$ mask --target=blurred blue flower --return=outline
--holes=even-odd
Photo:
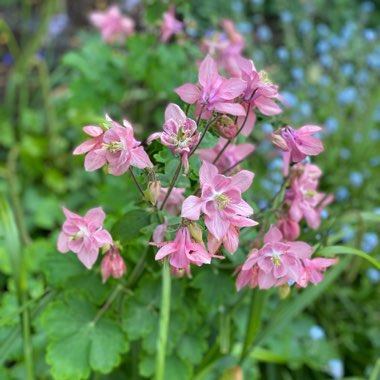
[[[295,48],[292,53],[292,56],[296,59],[298,60],[303,58],[304,57],[304,53],[302,49],[298,48]]]
[[[260,209],[264,209],[268,207],[269,205],[267,201],[261,199],[261,200],[258,201],[257,204],[259,208]]]
[[[324,87],[325,87],[329,86],[331,81],[329,77],[326,75],[322,75],[320,78],[319,84]]]
[[[328,42],[324,40],[322,40],[318,42],[316,46],[316,50],[319,54],[323,54],[329,52],[330,50],[330,46]]]
[[[347,159],[351,157],[351,153],[349,149],[345,148],[342,148],[340,151],[340,157],[343,159]]]
[[[2,58],[2,63],[5,65],[12,65],[14,61],[14,60],[13,56],[9,53],[8,52],[4,54]]]
[[[350,183],[355,187],[360,187],[363,183],[363,175],[359,172],[351,172],[349,176]]]
[[[284,11],[280,13],[280,17],[281,21],[283,21],[285,23],[289,23],[293,20],[293,16],[291,12],[289,11]]]
[[[380,271],[374,268],[371,268],[367,270],[367,275],[371,282],[371,283],[375,284],[379,282],[380,282]]]
[[[311,163],[311,159],[310,156],[307,156],[301,161],[305,164],[309,164]],[[316,135],[315,133],[314,136]]]
[[[325,209],[323,209],[320,213],[320,217],[323,219],[327,219],[329,216],[329,212]]]
[[[374,129],[370,131],[370,137],[371,139],[376,141],[380,140],[380,130],[376,129]]]
[[[361,132],[355,132],[354,136],[353,136],[355,141],[358,142],[362,142],[363,138],[363,136]]]
[[[378,156],[374,156],[376,157],[372,157],[370,160],[370,165],[373,167],[379,166],[380,164],[380,157]]]
[[[288,280],[288,286],[291,286],[295,284],[295,281],[293,280]]]
[[[272,171],[274,172],[271,172],[270,177],[274,182],[278,184],[279,183],[281,184],[283,180],[283,176],[281,172],[276,171]]]
[[[236,28],[240,33],[247,34],[251,33],[253,29],[252,24],[249,22],[243,22],[243,21],[236,24]]]
[[[375,8],[375,6],[373,2],[369,1],[364,1],[360,6],[360,10],[365,13],[369,13],[373,11]]]
[[[348,21],[343,27],[341,31],[341,35],[344,40],[348,40],[352,38],[354,34],[357,29],[357,24],[352,21]]]
[[[344,201],[348,199],[350,195],[348,188],[344,186],[339,186],[336,192],[336,199],[339,201]]]
[[[380,105],[378,106],[377,106],[374,112],[373,117],[374,121],[380,122]]]
[[[268,164],[268,169],[272,171],[273,170],[281,170],[283,165],[282,163],[282,159],[278,157],[270,161],[269,166]]]
[[[324,37],[328,35],[330,30],[329,31],[329,27],[325,24],[318,24],[316,30],[317,28],[317,31],[320,36],[324,36]]]
[[[288,50],[284,47],[279,47],[277,50],[277,55],[280,60],[285,61],[289,59],[289,54]]]
[[[327,370],[331,376],[335,379],[340,379],[342,378],[344,374],[344,370],[342,361],[339,359],[330,359],[327,365]]]
[[[367,64],[372,68],[379,70],[380,68],[380,52],[379,52],[376,50],[367,55]]]
[[[328,117],[330,118],[326,119],[325,124],[324,122],[326,132],[329,134],[331,134],[337,131],[339,126],[337,119],[333,117]]]
[[[355,231],[352,226],[348,225],[344,225],[342,228],[342,240],[345,242],[347,242],[353,239],[355,235]]]
[[[301,21],[299,25],[299,29],[300,33],[305,34],[311,31],[312,27],[312,23],[307,19],[305,19]]]
[[[310,328],[309,333],[309,334],[312,339],[313,340],[318,341],[316,340],[321,340],[325,337],[325,333],[322,327],[318,325],[314,325]]]
[[[268,123],[264,123],[262,126],[262,129],[265,134],[268,134],[273,132],[273,128],[272,124]]]
[[[124,1],[124,5],[123,7],[127,12],[131,12],[136,6],[140,4],[141,1],[139,0],[126,0]]]
[[[291,71],[293,78],[299,81],[303,80],[304,76],[304,71],[302,67],[294,67]]]
[[[341,70],[344,76],[349,77],[353,75],[355,69],[352,63],[345,63],[341,66]]]
[[[331,56],[327,54],[322,54],[319,59],[322,65],[326,67],[326,68],[330,68],[332,67],[334,62]]]
[[[363,69],[361,69],[357,74],[356,79],[357,83],[363,84],[368,83],[369,78],[369,74],[367,70]]]
[[[364,38],[368,41],[373,41],[375,40],[377,36],[375,31],[372,29],[365,29],[363,32],[363,34]]]
[[[375,214],[380,215],[380,207],[376,208],[372,211],[375,213]]]
[[[242,2],[236,0],[231,2],[231,8],[233,12],[237,13],[241,13],[243,11],[244,7]]]
[[[330,39],[330,43],[333,47],[337,48],[341,48],[345,47],[346,43],[346,41],[342,38],[336,35],[333,35]]]
[[[261,5],[262,4],[264,0],[251,0],[252,3],[256,5]]]
[[[358,95],[357,91],[355,87],[347,87],[340,91],[340,92],[338,95],[338,99],[337,99],[340,104],[346,105],[354,103]]]
[[[286,104],[287,105],[290,107],[294,107],[298,104],[298,100],[296,96],[293,94],[287,91],[285,91],[281,93],[282,97],[283,97]]]
[[[271,40],[272,36],[272,32],[270,28],[266,25],[260,25],[257,30],[257,32],[256,32],[259,39],[263,41],[267,41]]]
[[[305,101],[303,102],[301,102],[299,106],[300,111],[303,116],[307,117],[311,116],[312,110],[310,103],[309,103]]]
[[[262,62],[264,58],[264,53],[260,50],[258,50],[253,54],[254,60]]]
[[[67,26],[69,22],[69,18],[66,13],[61,13],[54,16],[53,16],[48,25],[48,34],[53,37],[57,36],[63,32]]]
[[[361,245],[362,250],[368,253],[378,246],[379,242],[379,240],[377,234],[373,232],[366,232],[363,236],[362,242]]]

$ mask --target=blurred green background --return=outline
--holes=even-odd
[[[72,261],[67,265],[56,255],[55,242],[62,221],[61,204],[80,211],[101,204],[116,217],[126,210],[133,195],[128,190],[129,181],[84,171],[82,158],[72,156],[71,152],[83,139],[82,126],[99,122],[106,111],[116,119],[126,116],[132,122],[140,139],[161,127],[164,108],[169,101],[179,102],[172,88],[197,79],[195,61],[203,56],[198,47],[200,38],[220,29],[219,20],[230,17],[246,39],[245,55],[253,59],[257,68],[266,70],[273,82],[277,83],[288,106],[280,120],[297,127],[309,122],[325,126],[321,136],[327,150],[314,161],[323,169],[322,190],[335,195],[335,201],[323,215],[323,222],[318,231],[304,230],[303,239],[312,242],[325,239],[358,248],[379,259],[380,200],[380,5],[378,1],[320,0],[172,1],[186,25],[186,36],[181,43],[160,44],[154,34],[168,2],[128,0],[118,3],[123,10],[137,20],[137,33],[128,39],[125,46],[116,48],[103,44],[98,32],[87,23],[88,11],[106,8],[107,1],[32,1],[0,0],[0,191],[9,206],[16,226],[12,237],[4,227],[0,234],[0,360],[0,379],[26,379],[22,332],[18,317],[31,326],[36,378],[51,379],[45,356],[49,335],[39,318],[45,307],[67,287],[65,271],[79,271]],[[380,272],[356,257],[323,294],[265,344],[272,356],[257,354],[246,373],[247,379],[315,379],[338,378],[379,380],[380,373]],[[252,139],[257,145],[257,154],[250,159],[249,166],[256,174],[252,197],[259,208],[264,208],[282,184],[281,161],[276,157],[266,136],[277,126],[278,120],[267,118],[258,122]],[[99,274],[74,284],[79,288],[91,287],[89,298],[103,300],[110,287],[101,285]],[[188,364],[197,365],[202,361],[190,352],[177,367],[178,379],[193,378]],[[145,378],[151,378],[148,349],[143,350],[137,373]],[[228,358],[206,379],[239,379],[227,371]],[[243,304],[232,317],[234,328],[240,333],[247,305]],[[124,379],[122,367],[112,375],[91,374],[93,379]],[[194,287],[207,297],[207,279],[197,276]],[[200,357],[207,354],[207,336],[201,333],[202,342],[195,345]],[[221,286],[221,291],[231,291],[230,282]],[[32,311],[25,317],[25,298]],[[199,306],[207,316],[207,305]],[[122,366],[128,367],[130,359],[125,359]],[[217,301],[211,305],[217,310],[220,305]],[[272,309],[265,318],[270,321]]]

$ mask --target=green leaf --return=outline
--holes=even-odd
[[[95,308],[86,300],[75,295],[70,295],[66,301],[58,301],[50,305],[42,317],[42,325],[48,336],[48,343],[46,359],[51,368],[51,373],[54,379],[61,380],[77,380],[88,378],[92,370],[105,374],[108,373],[120,363],[121,354],[127,351],[128,343],[121,329],[113,320],[103,317],[97,320],[95,319],[97,314]]]
[[[115,240],[119,240],[123,244],[128,244],[132,240],[138,238],[141,234],[141,229],[145,227],[150,224],[150,214],[146,210],[140,209],[135,209],[137,210],[132,210],[124,214],[114,225],[111,231],[112,236]]]
[[[177,353],[180,358],[186,362],[189,362],[194,365],[199,364],[203,357],[203,352],[207,349],[207,345],[203,338],[197,336],[189,335],[183,335],[178,345]]]
[[[328,246],[318,250],[318,255],[323,256],[333,256],[342,254],[355,255],[364,259],[371,263],[374,266],[378,269],[380,269],[380,262],[378,261],[374,258],[362,251],[351,247],[343,246]]]

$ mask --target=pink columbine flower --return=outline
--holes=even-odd
[[[103,39],[105,43],[123,42],[123,40],[134,32],[135,23],[132,19],[126,16],[123,16],[118,6],[114,5],[103,12],[96,11],[91,13],[89,17],[92,24],[100,30]]]
[[[291,162],[300,162],[308,156],[314,156],[319,154],[324,150],[324,146],[319,138],[312,136],[321,131],[321,127],[314,125],[306,125],[298,129],[294,129],[289,126],[287,126],[272,134],[272,142],[282,150],[283,150],[284,170],[284,174],[288,175],[288,168]]]
[[[183,195],[186,189],[182,188],[178,188],[174,187],[173,188],[165,204],[164,209],[166,211],[170,214],[173,215],[177,215],[180,213],[182,205],[185,199]],[[161,187],[159,196],[157,200],[157,208],[160,208],[164,199],[165,199],[168,189],[169,188],[163,188]]]
[[[183,226],[179,228],[174,241],[161,243],[150,243],[153,245],[161,246],[155,257],[156,260],[160,260],[169,255],[169,262],[171,266],[179,270],[184,270],[190,276],[190,265],[191,263],[199,266],[210,263],[213,256],[209,254],[201,243],[196,243],[191,240],[190,233],[187,227]]]
[[[167,42],[171,37],[173,35],[181,33],[183,29],[183,23],[176,19],[175,16],[175,10],[174,6],[170,6],[168,11],[163,14],[163,22],[161,28],[161,41],[163,42]]]
[[[148,139],[148,143],[160,137],[162,144],[168,146],[172,152],[180,155],[185,169],[186,174],[188,170],[188,158],[192,149],[197,143],[199,139],[199,133],[197,130],[197,126],[194,120],[187,118],[185,114],[177,104],[170,103],[165,110],[165,122],[163,126],[163,132],[153,133]]]
[[[202,119],[207,119],[211,117],[213,111],[239,116],[245,116],[245,111],[242,105],[233,101],[240,96],[245,89],[246,84],[243,80],[236,78],[226,79],[219,75],[216,62],[208,54],[200,65],[198,85],[187,83],[177,88],[176,92],[185,103],[192,104],[196,103],[196,115],[201,114]]]
[[[124,276],[127,270],[126,265],[118,250],[113,244],[103,258],[101,264],[101,271],[103,283],[107,281],[109,277],[114,277],[112,278],[118,279]]]
[[[224,172],[231,168],[234,168],[237,164],[241,162],[254,152],[255,146],[249,142],[245,144],[229,144],[215,164],[219,171],[223,173]],[[224,147],[228,140],[219,137],[218,144],[212,148],[208,149],[197,149],[196,153],[198,154],[201,159],[208,162],[213,163],[215,159],[219,153]]]
[[[322,172],[316,165],[299,163],[292,168],[290,188],[285,192],[285,201],[289,208],[288,213],[290,218],[294,221],[299,223],[303,217],[309,226],[314,229],[318,228],[321,221],[320,214],[324,207],[331,203],[333,201],[333,197],[317,191],[318,183],[318,179]]]
[[[85,160],[85,169],[88,171],[93,171],[98,169],[107,164],[108,164],[108,172],[113,175],[118,176],[124,173],[132,166],[142,169],[153,166],[148,156],[141,145],[139,141],[135,140],[132,125],[125,119],[122,126],[107,116],[105,117],[110,127],[105,132],[99,127],[84,127],[85,132],[94,138],[80,145],[74,150],[73,154],[82,154],[87,153]]]
[[[299,237],[300,233],[300,228],[299,223],[291,219],[289,215],[286,213],[281,215],[276,225],[282,233],[285,240],[293,241],[297,239]]]
[[[63,225],[58,239],[57,246],[59,252],[64,253],[71,251],[77,254],[79,260],[90,270],[98,257],[99,248],[113,243],[112,238],[108,231],[102,228],[103,222],[105,218],[105,213],[99,206],[88,211],[84,217],[76,214],[65,208],[62,209],[66,217],[66,220]]]
[[[205,224],[210,233],[218,240],[222,240],[228,232],[231,226],[239,225],[244,223],[245,226],[253,226],[258,224],[247,217],[253,214],[253,210],[241,197],[241,193],[245,192],[251,184],[254,176],[252,172],[244,170],[231,177],[227,177],[218,173],[218,168],[204,160],[200,170],[200,175],[201,197],[194,196],[190,196],[183,202],[181,216],[191,220],[199,220],[201,211],[205,216]]]
[[[303,260],[304,271],[300,278],[297,281],[297,285],[301,287],[307,287],[308,283],[317,284],[323,280],[323,272],[329,267],[337,263],[337,259],[315,258],[310,260],[308,259]]]
[[[257,282],[259,288],[264,289],[284,284],[289,280],[297,281],[303,273],[302,260],[310,258],[312,251],[312,247],[306,243],[301,241],[291,242],[283,241],[283,235],[276,226],[272,225],[264,238],[264,246],[260,250],[254,249],[241,268],[237,281],[237,285],[238,289],[248,284]],[[251,282],[249,278],[252,275],[256,276]]]

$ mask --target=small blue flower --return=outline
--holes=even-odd
[[[379,70],[380,68],[380,54],[376,51],[374,51],[367,55],[367,63],[371,68]]]
[[[377,106],[374,112],[373,117],[374,121],[379,122],[380,122],[380,106]]]
[[[340,157],[343,159],[347,159],[351,157],[351,153],[349,149],[345,148],[342,148],[340,151]]]
[[[333,117],[328,117],[330,118],[326,119],[325,124],[326,131],[330,134],[331,134],[337,131],[339,126],[337,119]]]
[[[9,53],[5,53],[2,58],[2,63],[5,65],[12,65],[14,61],[14,60],[13,56]]]
[[[354,72],[354,68],[353,64],[349,63],[346,63],[341,66],[341,70],[344,76],[348,77],[352,76]]]
[[[293,57],[297,60],[299,60],[303,58],[304,57],[304,53],[302,49],[298,48],[295,48],[292,53]]]
[[[351,241],[354,237],[355,235],[355,231],[352,226],[348,225],[344,225],[342,228],[342,240],[345,242]]]
[[[368,83],[369,79],[369,74],[367,70],[363,69],[361,69],[357,74],[356,78],[357,82],[357,83],[362,84]]]
[[[330,78],[326,75],[322,75],[320,78],[319,84],[324,87],[325,87],[329,86],[331,82]]]
[[[291,286],[295,284],[295,281],[293,280],[288,280],[288,286]]]
[[[283,61],[287,61],[289,58],[289,54],[288,50],[284,47],[279,47],[277,50],[277,55],[279,59]]]
[[[371,283],[375,284],[379,282],[380,282],[380,271],[374,268],[371,268],[367,270],[367,275],[371,282]]]
[[[69,18],[65,13],[61,13],[54,16],[53,16],[48,25],[48,34],[53,37],[55,37],[62,33],[66,28],[69,22]]]
[[[326,220],[329,216],[329,212],[327,210],[323,209],[320,213],[321,218]]]
[[[251,33],[253,29],[252,26],[253,25],[249,22],[240,22],[236,24],[236,28],[240,33],[247,34]]]
[[[318,325],[314,325],[310,328],[309,333],[309,334],[313,341],[314,340],[316,341],[321,340],[325,338],[325,333],[322,327]]]
[[[332,67],[334,62],[331,56],[327,54],[323,54],[325,55],[321,55],[319,59],[322,65],[327,68],[331,68]]]
[[[266,41],[270,41],[272,37],[272,32],[270,28],[266,25],[260,25],[257,30],[257,32],[256,32],[259,39],[265,42]]]
[[[236,0],[232,2],[231,3],[231,8],[233,12],[237,13],[241,13],[243,11],[244,7],[242,2],[240,1],[236,1]]]
[[[379,242],[379,240],[377,234],[373,232],[366,232],[363,236],[362,242],[361,245],[362,250],[368,253],[378,246]]]
[[[294,67],[291,72],[294,79],[295,79],[299,81],[303,80],[304,76],[304,71],[302,67]]]
[[[273,132],[273,125],[269,123],[265,123],[262,125],[262,129],[265,134],[268,134]]]
[[[328,35],[330,30],[329,31],[329,27],[325,24],[318,24],[317,27],[317,31],[320,36],[324,36],[324,37]]]
[[[324,40],[322,40],[318,42],[316,46],[316,51],[320,54],[324,54],[329,52],[330,50],[330,46],[328,42]]]
[[[369,162],[371,163],[369,164],[373,167],[379,166],[380,164],[380,157],[378,156],[374,156],[376,157],[372,157]]]
[[[344,186],[339,186],[336,192],[336,199],[339,201],[344,201],[348,199],[350,195],[349,190]]]
[[[335,48],[344,48],[346,44],[346,41],[342,38],[336,35],[333,35],[330,39],[330,44]]]
[[[335,379],[340,379],[342,378],[344,374],[344,370],[342,361],[339,359],[330,359],[327,365],[327,370],[331,376]]]
[[[296,96],[293,94],[287,91],[285,91],[280,94],[283,96],[283,97],[286,104],[290,107],[294,107],[298,104],[298,100]]]
[[[347,22],[343,27],[341,33],[342,38],[345,40],[350,40],[353,36],[356,30],[357,30],[357,26],[354,22],[350,21],[351,22]]]
[[[369,1],[366,1],[361,4],[360,9],[363,13],[371,13],[375,8],[375,6],[373,2]]]
[[[310,103],[309,103],[305,101],[301,103],[300,102],[299,108],[300,106],[300,112],[301,112],[303,116],[307,117],[311,116],[312,110]]]
[[[375,31],[372,29],[366,29],[363,31],[363,35],[366,40],[371,42],[372,41],[376,40],[377,35]]]
[[[254,56],[254,60],[262,62],[264,59],[264,54],[261,50],[257,50],[253,55]]]
[[[345,87],[338,95],[338,99],[337,99],[340,104],[346,105],[354,103],[354,102],[356,99],[358,94],[356,88],[352,87]]]
[[[363,175],[359,172],[351,172],[349,178],[351,184],[355,187],[360,187],[363,183]]]
[[[257,203],[257,204],[259,208],[260,209],[264,209],[268,207],[269,205],[267,201],[263,200],[259,200]]]
[[[376,208],[372,211],[377,215],[380,215],[380,207]]]
[[[380,130],[376,129],[370,131],[370,138],[375,141],[376,141],[380,140]]]
[[[293,16],[291,12],[287,11],[284,11],[280,13],[280,17],[281,21],[283,21],[285,23],[289,23],[293,20]]]
[[[311,31],[312,27],[312,26],[311,22],[307,19],[305,19],[301,21],[299,25],[299,29],[300,33],[305,34]]]
[[[251,0],[252,3],[256,5],[261,5],[262,4],[264,0]]]
[[[283,165],[282,160],[281,158],[276,158],[269,162],[268,169],[272,171],[275,170],[281,170]]]

